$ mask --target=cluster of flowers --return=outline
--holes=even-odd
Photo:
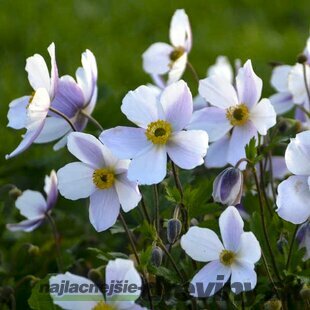
[[[199,262],[210,262],[194,276],[191,283],[201,282],[206,285],[217,280],[217,275],[222,275],[224,284],[230,277],[232,284],[236,282],[252,284],[243,290],[255,288],[257,279],[253,266],[261,257],[260,245],[253,233],[243,231],[243,221],[236,207],[242,198],[243,180],[242,170],[247,167],[245,148],[253,137],[258,144],[259,137],[267,135],[268,130],[275,125],[277,115],[296,107],[296,117],[303,122],[303,130],[289,143],[284,158],[273,157],[274,168],[295,174],[278,185],[277,214],[285,220],[297,224],[305,223],[300,228],[303,237],[301,245],[307,248],[306,260],[310,254],[309,241],[310,155],[309,107],[310,101],[310,39],[304,52],[303,61],[293,66],[279,66],[274,69],[271,82],[278,92],[269,99],[261,99],[262,81],[255,73],[250,59],[242,65],[236,61],[236,75],[226,57],[221,56],[208,71],[207,77],[199,81],[198,96],[193,100],[191,90],[181,78],[187,66],[191,66],[187,59],[192,47],[192,36],[188,17],[184,10],[176,10],[170,25],[170,45],[162,42],[151,45],[143,55],[143,69],[152,76],[155,85],[141,86],[125,95],[120,109],[136,127],[126,127],[120,126],[102,131],[99,138],[83,132],[89,120],[94,121],[91,115],[97,101],[97,67],[94,55],[88,50],[82,54],[82,66],[76,72],[76,79],[67,75],[58,77],[54,43],[48,49],[51,59],[51,70],[50,74],[43,58],[37,54],[27,59],[26,71],[34,94],[11,101],[8,116],[9,126],[15,129],[27,129],[21,143],[7,158],[11,158],[26,150],[33,143],[45,143],[58,140],[54,147],[55,151],[65,145],[78,161],[69,164],[47,177],[45,185],[46,201],[40,193],[27,190],[16,200],[16,206],[27,219],[17,224],[8,224],[8,229],[30,231],[38,227],[50,213],[56,202],[58,190],[67,199],[74,200],[90,197],[89,218],[94,228],[99,232],[107,230],[116,223],[121,207],[126,213],[136,207],[141,199],[138,185],[149,185],[161,183],[166,178],[168,161],[181,168],[189,170],[204,164],[209,168],[220,168],[229,164],[237,167],[225,169],[215,180],[213,194],[214,200],[228,206],[219,218],[222,243],[213,231],[206,228],[192,227],[181,237],[181,246],[190,257]],[[109,262],[117,269],[113,274],[120,272],[120,278],[124,279],[124,274],[141,279],[130,262]],[[76,305],[58,302],[64,309],[76,309]],[[131,304],[120,309],[141,309],[138,305]],[[221,287],[213,287],[209,295],[215,294]],[[97,310],[96,304],[84,307]],[[76,277],[68,273],[58,277]],[[103,298],[97,306],[103,305]]]

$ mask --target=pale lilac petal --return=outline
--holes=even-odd
[[[124,97],[121,108],[122,112],[125,114],[127,118],[138,126],[143,128],[147,128],[148,124],[152,122],[156,121],[160,119],[164,120],[164,116],[161,105],[159,104],[158,97],[154,92],[153,89],[143,85],[137,88],[136,90],[128,92],[126,96]]]
[[[310,175],[310,131],[305,131],[298,134],[297,133],[296,138],[292,139],[287,148],[285,154],[285,158],[286,164],[289,170],[293,173],[297,175]]]
[[[53,147],[53,150],[56,151],[57,151],[66,146],[67,142],[67,138],[72,131],[71,129],[68,134],[67,134],[63,137],[56,143],[55,144]]]
[[[187,52],[189,52],[192,46],[192,36],[191,29],[188,16],[186,14],[184,9],[180,9],[176,10],[172,18],[170,25],[170,40],[174,47],[183,47],[185,48]]]
[[[249,291],[254,289],[256,285],[257,281],[257,277],[256,273],[254,269],[254,265],[250,263],[244,262],[237,262],[231,266],[232,271],[231,276],[231,289],[235,294],[239,294],[243,291]]]
[[[50,84],[49,95],[50,93],[50,98],[52,98],[54,97],[58,87],[58,70],[56,62],[55,51],[55,44],[53,43],[51,43],[47,50],[50,56],[51,60],[51,67]]]
[[[159,95],[162,90],[166,87],[166,83],[161,75],[155,74],[151,74],[151,77],[153,81],[156,86],[153,85],[153,90],[155,90],[157,95]],[[150,86],[149,84],[148,86]]]
[[[289,90],[292,94],[293,98],[293,102],[297,104],[303,104],[308,98],[304,80],[303,65],[301,64],[296,64],[296,65],[292,67],[292,69],[289,74],[288,85]],[[307,81],[310,81],[310,71],[309,66],[306,66],[306,71]]]
[[[276,123],[276,113],[272,105],[268,99],[262,99],[258,104],[254,105],[251,111],[250,112],[250,118],[257,130],[261,135],[266,135],[269,128],[273,127]]]
[[[145,130],[140,128],[135,128],[120,126],[114,128],[106,130],[102,132],[99,138],[118,158],[123,159],[130,159],[134,157],[142,151],[153,145],[147,138],[145,134]]]
[[[50,294],[54,304],[55,304],[61,307],[61,309],[72,310],[89,310],[93,309],[97,305],[99,301],[105,301],[101,291],[99,289],[92,281],[86,278],[72,274],[69,271],[64,274],[59,274],[55,276],[50,276],[49,282],[50,290],[54,287],[61,287],[62,283],[77,284],[80,288],[84,283],[88,288],[92,288],[92,291],[88,290],[85,293],[77,292],[72,293],[68,292],[65,293],[66,296],[72,296],[72,300],[61,299],[62,295],[59,296],[58,293],[51,292]],[[83,297],[87,297],[87,301],[81,300]]]
[[[52,170],[50,174],[50,176],[46,176],[45,179],[45,183],[44,190],[47,196],[47,211],[51,209],[56,203],[58,196],[58,190],[57,186],[58,182],[57,180],[57,176],[54,170]]]
[[[232,85],[234,77],[233,69],[230,63],[228,58],[225,56],[218,56],[214,65],[210,66],[207,72],[207,75],[210,76],[216,75],[222,78],[227,80],[227,82],[231,83]]]
[[[293,223],[294,224],[300,224],[304,222],[309,218],[310,214],[310,209],[309,205],[310,197],[310,191],[308,181],[308,177],[302,176],[290,176],[288,179],[280,183],[278,187],[278,194],[276,203],[278,208],[277,211],[278,215],[285,220]]]
[[[261,250],[260,245],[257,239],[253,233],[251,232],[245,232],[241,234],[239,248],[237,252],[237,257],[238,261],[246,262],[254,264],[255,263],[260,260],[261,254]]]
[[[211,230],[207,228],[202,228],[195,226],[189,229],[187,233],[182,236],[181,241],[181,246],[186,253],[194,260],[202,262],[206,262],[218,259],[222,250],[224,249],[222,244],[217,235]]]
[[[168,74],[168,79],[167,84],[169,85],[179,80],[182,76],[186,68],[187,62],[187,53],[184,53],[183,55],[176,60],[171,64],[171,68]]]
[[[94,193],[97,188],[93,182],[93,177],[94,169],[87,165],[83,163],[78,162],[74,162],[68,164],[62,168],[57,172],[58,184],[58,188],[61,195],[68,199],[72,200],[76,200],[81,198],[85,198],[89,197],[93,193]]]
[[[275,110],[276,114],[280,115],[285,113],[292,109],[294,106],[292,95],[288,92],[281,92],[283,93],[278,93],[271,96],[269,99]]]
[[[273,177],[275,179],[282,179],[287,175],[289,174],[289,171],[286,165],[285,158],[282,156],[272,156],[271,159],[272,163]],[[269,163],[268,166],[270,166]]]
[[[219,140],[214,142],[209,146],[207,154],[205,158],[205,166],[209,168],[219,168],[223,167],[228,164],[227,160],[229,147],[230,135],[228,134]]]
[[[21,129],[26,127],[27,115],[27,109],[26,109],[29,103],[30,97],[31,96],[26,96],[19,98],[12,101],[9,105],[9,109],[7,117],[8,117],[9,122],[7,126],[16,129]]]
[[[6,226],[7,229],[13,232],[19,231],[30,232],[32,231],[41,225],[44,220],[44,216],[39,216],[39,217],[31,219],[24,220],[18,223],[8,224]]]
[[[243,232],[244,223],[240,215],[238,210],[234,207],[231,206],[226,208],[224,212],[221,215],[219,219],[219,224],[222,238],[225,249],[235,252],[238,250],[240,243],[240,239]]]
[[[248,144],[252,137],[257,137],[257,131],[255,127],[250,120],[248,123],[242,126],[235,126],[233,130],[229,145],[228,155],[227,160],[231,165],[235,165],[241,158],[245,158],[246,154],[245,153],[245,146]],[[247,164],[243,163],[238,167],[243,170],[246,165]]]
[[[137,183],[132,181],[128,180],[127,174],[127,170],[126,173],[123,173],[117,176],[115,183],[116,192],[117,192],[122,209],[126,212],[130,211],[131,210],[136,207],[141,199],[141,195],[138,188]]]
[[[198,95],[193,98],[193,111],[197,111],[201,109],[209,106],[209,104],[207,102],[202,96]]]
[[[167,155],[165,147],[152,145],[141,154],[137,157],[133,158],[128,170],[128,177],[130,180],[138,182],[138,184],[143,185],[159,184],[165,177],[167,172]]]
[[[100,232],[108,229],[114,225],[116,221],[119,214],[120,208],[120,203],[115,188],[111,186],[111,188],[103,190],[98,190],[93,193],[90,197],[89,216],[90,221],[93,226],[97,232]]]
[[[279,92],[288,92],[288,79],[290,71],[292,68],[292,66],[286,65],[279,65],[281,66],[277,66],[273,69],[271,79],[271,85]]]
[[[169,156],[174,163],[178,166],[184,169],[192,169],[204,163],[203,159],[207,153],[208,145],[208,136],[206,132],[202,130],[189,130],[187,131],[180,131],[173,134],[170,138],[167,144],[167,151]]]
[[[161,103],[166,117],[165,118],[172,126],[173,131],[183,130],[189,123],[192,115],[193,109],[192,95],[186,83],[182,80],[166,87],[163,91],[160,98]]]
[[[172,51],[173,53],[173,47],[168,44],[160,42],[158,43],[153,44],[142,54],[143,60],[143,70],[150,74],[157,74],[162,75],[167,73],[170,69],[170,62],[171,64],[170,55]]]
[[[230,108],[228,107],[239,104],[236,92],[234,88],[226,79],[215,75],[199,81],[199,94],[207,101],[212,105],[223,109]]]
[[[191,281],[191,285],[190,286],[195,288],[195,291],[193,293],[190,288],[190,293],[192,296],[204,298],[212,296],[217,292],[224,287],[225,284],[228,280],[231,274],[231,268],[227,267],[222,264],[217,260],[216,260],[209,263],[200,270],[194,277]]]
[[[226,117],[226,111],[222,109],[215,107],[207,107],[194,112],[190,124],[186,127],[189,129],[196,129],[205,130],[208,134],[209,138],[211,142],[221,139],[232,127],[229,121]]]
[[[253,70],[251,60],[248,60],[243,67],[239,69],[238,74],[236,78],[236,83],[238,94],[239,102],[247,105],[251,109],[259,100],[261,96],[262,88],[262,80],[257,76]]]

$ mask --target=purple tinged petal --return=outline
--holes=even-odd
[[[58,71],[55,54],[55,45],[54,43],[50,43],[52,44],[48,47],[48,51],[51,59],[51,69],[50,82],[50,86],[49,90],[50,98],[53,99],[57,90],[58,86]]]
[[[19,231],[30,232],[37,228],[38,227],[42,224],[44,220],[44,216],[41,216],[36,218],[24,220],[18,223],[10,224],[8,224],[6,225],[7,229],[13,232]]]
[[[226,135],[222,138],[212,143],[209,147],[207,154],[205,158],[205,166],[209,168],[219,168],[223,167],[228,164],[227,160],[229,147],[230,135],[228,135],[230,134]]]
[[[275,67],[272,72],[271,81],[271,85],[279,92],[288,92],[288,82],[289,72],[291,71],[292,67],[293,66],[285,65],[281,65],[276,67]]]
[[[292,109],[294,106],[292,95],[288,92],[280,92],[282,93],[277,93],[271,96],[269,99],[275,110],[276,114],[280,115],[285,113]]]
[[[26,127],[27,117],[27,107],[29,103],[30,97],[31,96],[24,96],[22,97],[14,100],[10,102],[9,107],[8,115],[7,115],[9,122],[7,126],[16,129],[21,129]]]
[[[52,170],[50,174],[50,176],[46,176],[45,179],[45,183],[44,190],[47,195],[47,211],[51,210],[55,205],[57,201],[58,195],[58,191],[57,184],[58,184],[57,180],[57,176],[54,170]]]

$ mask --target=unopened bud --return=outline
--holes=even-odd
[[[192,218],[190,221],[190,226],[198,226],[199,224],[198,220],[196,218]]]
[[[157,246],[156,246],[152,249],[151,258],[151,262],[154,266],[159,267],[161,265],[163,257],[163,252],[161,248]]]
[[[102,280],[102,276],[99,270],[95,269],[90,269],[88,272],[87,277],[91,280],[96,283],[98,283]]]
[[[301,53],[301,55],[300,53],[297,57],[297,62],[301,64],[305,64],[303,63],[307,62],[307,56]]]
[[[284,234],[280,235],[280,237],[277,242],[277,247],[280,253],[281,252],[283,255],[283,249],[288,243],[288,242],[284,235],[282,235]]]
[[[13,199],[16,200],[18,197],[22,195],[22,191],[16,187],[12,188],[9,192],[9,196]]]
[[[229,167],[220,173],[215,179],[213,185],[213,191],[212,195],[214,200],[215,201],[228,206],[234,206],[240,203],[242,194],[243,186],[243,175],[239,168]]]
[[[281,310],[282,308],[282,302],[279,300],[275,298],[272,299],[268,301],[264,304],[264,309],[267,310]]]
[[[300,294],[303,300],[308,301],[310,301],[310,287],[307,285],[303,285],[305,286],[301,289]]]
[[[181,222],[177,219],[170,219],[167,224],[167,239],[170,244],[174,244],[177,240],[181,232],[182,226]]]
[[[28,253],[33,256],[37,256],[40,252],[40,250],[38,246],[30,244],[28,248]]]

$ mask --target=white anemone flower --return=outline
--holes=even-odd
[[[208,297],[213,295],[222,288],[231,277],[231,287],[232,291],[237,294],[243,291],[253,290],[257,282],[257,276],[253,266],[261,258],[261,249],[258,241],[252,232],[243,232],[244,223],[236,207],[230,206],[221,214],[219,220],[222,242],[214,232],[207,228],[191,227],[187,233],[181,237],[181,246],[190,257],[195,260],[201,262],[208,262],[194,277],[191,281],[190,288],[190,294],[196,297]]]
[[[50,289],[50,294],[53,300],[53,302],[61,308],[67,310],[138,310],[147,309],[135,303],[135,302],[140,296],[142,288],[142,281],[140,276],[131,260],[123,259],[116,259],[108,263],[105,271],[106,273],[105,289],[107,290],[106,294],[106,298],[104,298],[103,294],[95,283],[84,277],[78,276],[68,272],[51,277],[49,281]],[[123,291],[115,293],[120,290],[115,287],[115,289],[113,289],[114,283],[119,283],[118,286]],[[63,289],[66,283],[68,290]],[[131,284],[131,290],[127,289]]]
[[[57,172],[59,193],[67,199],[74,200],[90,197],[89,216],[91,223],[98,232],[104,231],[114,225],[120,212],[120,205],[125,212],[127,212],[136,207],[141,198],[141,196],[136,182],[128,180],[127,175],[127,171],[130,160],[120,160],[112,155],[109,149],[93,136],[89,134],[74,132],[69,135],[67,145],[68,149],[80,162],[69,163]]]
[[[173,15],[170,26],[170,41],[172,45],[166,43],[160,42],[152,44],[143,54],[143,67],[146,72],[154,76],[168,74],[168,79],[167,83],[170,84],[180,79],[186,67],[188,55],[192,46],[192,37],[190,23],[187,15],[183,9],[178,9]]]

